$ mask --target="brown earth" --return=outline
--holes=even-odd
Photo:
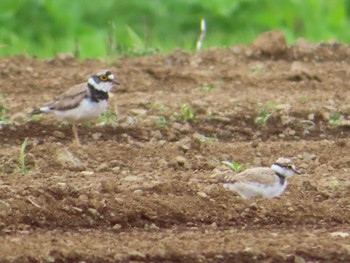
[[[211,49],[195,54],[188,54],[178,51],[166,56],[154,56],[139,58],[123,58],[114,63],[98,60],[78,61],[68,55],[61,55],[49,60],[39,60],[23,56],[0,59],[0,104],[8,108],[5,117],[2,113],[0,135],[0,262],[285,262],[350,262],[350,162],[349,147],[350,121],[346,118],[350,113],[350,50],[348,46],[336,43],[313,45],[304,40],[298,40],[295,46],[287,47],[281,38],[263,35],[250,46],[237,46],[226,49]],[[47,102],[71,85],[84,81],[90,73],[104,68],[112,69],[123,84],[110,102],[111,112],[117,112],[117,119],[110,118],[108,123],[85,124],[79,128],[83,147],[79,148],[72,143],[72,134],[69,126],[60,124],[51,116],[44,116],[38,121],[27,116],[32,109]],[[230,171],[221,161],[233,161],[251,166],[268,166],[280,156],[291,157],[302,173],[291,178],[287,190],[281,197],[269,200],[260,199],[244,200],[215,182]],[[18,159],[21,146],[26,137],[28,141],[25,153],[26,174]],[[181,112],[181,104],[188,105]],[[195,115],[191,119],[191,108]]]

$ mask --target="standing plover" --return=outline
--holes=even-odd
[[[285,191],[287,184],[287,178],[292,176],[295,173],[299,174],[296,170],[295,166],[291,160],[286,158],[278,158],[275,162],[271,167],[260,167],[248,169],[242,172],[237,174],[231,175],[224,180],[224,187],[227,189],[238,193],[242,198],[247,199],[258,196],[261,196],[265,198],[271,198],[279,196]]]
[[[113,84],[119,85],[111,71],[105,70],[92,75],[88,79],[86,83],[79,84],[70,88],[59,96],[56,100],[40,108],[33,111],[32,114],[47,113],[54,113],[58,120],[67,122],[72,124],[72,131],[77,144],[80,145],[80,141],[78,136],[77,123],[94,119],[102,113],[107,111],[108,105],[108,92],[111,91]]]

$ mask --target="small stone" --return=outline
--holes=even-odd
[[[119,173],[120,171],[120,167],[114,167],[113,169],[112,167],[112,172],[115,173]]]
[[[339,237],[344,238],[349,237],[349,233],[345,232],[338,231],[336,232],[332,232],[331,235],[333,237]]]
[[[92,134],[92,138],[95,140],[99,140],[101,138],[102,134],[103,133],[101,133],[97,132],[99,133],[94,133]]]
[[[208,196],[206,193],[202,192],[197,192],[197,195],[202,198],[207,198]]]
[[[190,150],[191,147],[190,144],[182,144],[178,147],[185,152],[188,152],[186,151]]]
[[[7,203],[3,201],[0,200],[0,216],[6,217],[12,214],[12,210],[11,206]]]
[[[65,134],[63,132],[59,131],[58,132],[57,130],[53,132],[53,135],[54,137],[62,139],[65,138]]]
[[[147,111],[148,110],[142,109],[131,109],[130,112],[134,115],[146,115]]]
[[[87,195],[83,194],[79,196],[79,199],[82,201],[87,202],[89,199]]]
[[[224,130],[220,130],[219,135],[221,137],[226,138],[230,138],[232,136],[232,132],[230,130],[222,129]]]
[[[81,171],[80,174],[84,176],[90,176],[94,174],[94,171]]]
[[[119,224],[116,224],[111,228],[114,230],[119,230],[123,227]]]
[[[153,230],[157,230],[160,228],[158,226],[153,223],[149,226],[149,229]]]
[[[163,136],[161,132],[162,131],[156,130],[155,131],[151,131],[151,137],[159,140],[163,138]]]
[[[137,195],[141,195],[145,192],[144,191],[140,189],[137,189],[132,192]]]
[[[330,119],[330,114],[331,113],[325,111],[321,112],[321,115],[323,120],[328,122]]]
[[[308,120],[313,121],[315,118],[315,114],[314,113],[310,113],[308,116]]]
[[[87,211],[88,213],[95,216],[99,214],[97,210],[93,208],[89,208]]]
[[[103,163],[99,165],[96,169],[97,172],[105,171],[108,170],[109,167],[107,163]]]
[[[64,167],[71,166],[76,167],[80,167],[82,164],[79,158],[74,155],[69,151],[66,149],[58,149],[56,153],[56,162],[62,166]]]
[[[180,166],[183,166],[187,160],[185,157],[181,156],[176,156],[174,159],[176,163]]]
[[[294,263],[305,263],[306,262],[305,259],[299,256],[295,256],[294,259]]]
[[[129,175],[125,177],[121,180],[125,181],[132,182],[142,181],[143,179],[143,178],[139,176]],[[124,170],[122,173],[125,172]]]
[[[210,226],[211,228],[216,229],[218,228],[216,227],[218,227],[216,222],[213,222]]]
[[[316,155],[315,154],[307,153],[309,152],[304,152],[302,155],[303,160],[308,161],[314,160],[316,159]]]

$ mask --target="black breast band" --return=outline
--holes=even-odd
[[[90,97],[92,101],[97,103],[98,102],[104,100],[108,100],[108,92],[107,92],[100,90],[95,89],[92,85],[88,83],[88,87],[91,95],[91,97]]]
[[[276,174],[279,178],[281,186],[282,185],[283,185],[285,181],[285,177],[279,173],[276,173]]]

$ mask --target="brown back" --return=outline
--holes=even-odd
[[[89,92],[86,83],[82,83],[74,86],[69,89],[60,95],[56,100],[46,106],[48,106],[54,110],[68,110],[74,108],[79,105],[79,104],[84,98],[89,96]]]
[[[227,183],[245,182],[243,183],[255,183],[273,186],[276,182],[279,182],[279,178],[276,174],[271,168],[267,167],[257,167],[259,168],[254,168],[248,169],[240,173],[231,175],[227,178],[226,177]]]

